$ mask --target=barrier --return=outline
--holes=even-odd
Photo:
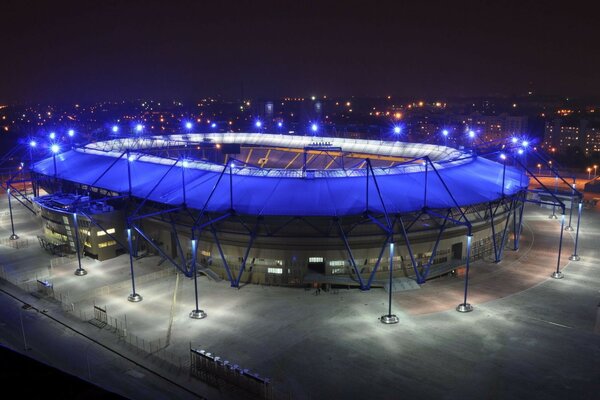
[[[273,391],[270,379],[264,377],[260,377],[258,373],[253,373],[249,370],[240,368],[237,364],[232,364],[226,360],[222,360],[220,356],[215,356],[211,353],[204,350],[199,350],[190,348],[190,375],[199,379],[210,385],[221,388],[240,389],[244,391],[246,395],[251,394],[254,398],[273,400]]]

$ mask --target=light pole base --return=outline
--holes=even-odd
[[[562,279],[564,276],[562,272],[560,271],[556,271],[552,273],[551,277],[555,279]]]
[[[15,240],[19,239],[19,236],[17,234],[13,234],[8,238],[11,240]]]
[[[456,311],[463,313],[465,313],[473,311],[473,307],[471,304],[467,303],[461,303],[456,307]]]
[[[573,227],[569,225],[570,226],[565,227],[564,230],[567,231],[574,231],[574,228]]]
[[[195,319],[202,319],[207,317],[207,314],[202,310],[196,309],[192,311],[191,311],[189,315],[190,318]]]
[[[572,261],[580,261],[580,256],[579,256],[575,254],[571,255],[568,259]]]
[[[82,276],[87,275],[87,271],[86,270],[82,268],[79,268],[74,271],[74,275],[78,276]]]
[[[399,318],[395,315],[392,314],[388,315],[384,315],[380,317],[380,319],[381,323],[388,324],[395,324],[399,322]]]
[[[551,219],[558,219],[557,215],[555,214],[550,215],[548,218]]]
[[[127,299],[128,299],[128,301],[136,303],[137,302],[139,302],[143,300],[143,297],[140,295],[136,293],[133,293],[129,295]]]

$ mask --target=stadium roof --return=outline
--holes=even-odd
[[[132,196],[175,206],[183,204],[183,178],[185,182],[187,207],[222,213],[230,209],[229,169],[217,185],[224,166],[200,161],[188,162],[160,157],[133,152],[129,162],[123,154],[123,148],[148,148],[150,144],[118,143],[122,147],[116,151],[114,140],[95,144],[56,155],[56,174],[58,178],[125,194],[129,191],[127,164],[131,167]],[[452,195],[460,207],[495,200],[502,196],[503,164],[441,146],[424,145],[376,141],[379,151],[372,154],[389,154],[390,147],[398,149],[398,156],[407,156],[402,150],[410,149],[408,156],[423,157],[433,153],[438,176],[430,165],[412,163],[390,168],[374,168],[375,178],[368,177],[368,197],[369,211],[384,212],[376,187],[376,182],[388,213],[405,213],[422,209],[427,181],[427,208],[447,208],[456,207]],[[232,169],[233,207],[237,213],[252,215],[327,216],[358,215],[366,210],[367,196],[366,170],[344,170],[318,171],[314,174],[305,174],[301,170],[261,169],[241,166]],[[511,195],[527,187],[528,177],[515,168],[506,167],[504,183],[504,194]],[[34,164],[34,171],[47,176],[54,176],[54,163],[51,157]],[[228,140],[248,144],[248,137],[243,141],[234,139],[240,134],[219,134],[222,143]],[[351,140],[365,152],[370,149],[368,145],[374,141]],[[262,145],[269,145],[268,136],[283,137],[279,135],[250,135],[260,139]],[[319,138],[328,142],[340,140],[335,138]],[[349,143],[341,146],[346,151]],[[183,138],[170,136],[170,140]],[[214,195],[208,199],[214,187]]]

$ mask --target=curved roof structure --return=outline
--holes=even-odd
[[[373,212],[404,213],[419,210],[425,205],[430,208],[447,208],[487,202],[515,193],[527,187],[529,180],[521,171],[472,154],[442,146],[409,143],[265,134],[228,133],[224,134],[197,134],[150,137],[142,139],[118,139],[94,143],[56,155],[56,172],[53,157],[38,162],[34,167],[34,172],[61,179],[121,193],[129,192],[128,169],[131,175],[131,191],[133,196],[175,206],[182,205],[184,197],[184,180],[187,207],[215,212],[228,211],[231,207],[231,196],[236,213],[252,215],[331,216],[355,215],[364,212],[367,207]],[[246,166],[228,167],[203,161],[174,159],[144,154],[143,150],[173,146],[195,145],[206,141],[295,148],[304,148],[311,145],[336,147],[346,151],[357,151],[368,154],[390,155],[410,159],[407,163],[389,168],[374,168],[367,175],[367,169],[338,169],[310,171],[260,168]]]

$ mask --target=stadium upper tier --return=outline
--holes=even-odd
[[[223,133],[219,134],[196,134],[117,139],[92,143],[43,160],[35,164],[34,171],[44,175],[125,194],[129,192],[129,175],[131,176],[131,195],[161,203],[178,206],[184,202],[184,182],[187,207],[221,213],[232,208],[238,213],[252,215],[327,216],[357,215],[367,210],[381,212],[396,213],[412,212],[424,208],[447,208],[482,203],[497,199],[503,195],[511,195],[527,187],[529,180],[521,171],[496,162],[448,147],[424,144],[335,138],[243,133]],[[345,152],[359,152],[364,154],[389,155],[408,159],[406,163],[387,168],[377,166],[367,178],[367,168],[314,170],[271,168],[259,168],[231,162],[226,166],[203,161],[147,154],[151,150],[195,146],[207,143],[229,143],[286,148],[340,148]],[[424,160],[426,156],[435,168]]]

